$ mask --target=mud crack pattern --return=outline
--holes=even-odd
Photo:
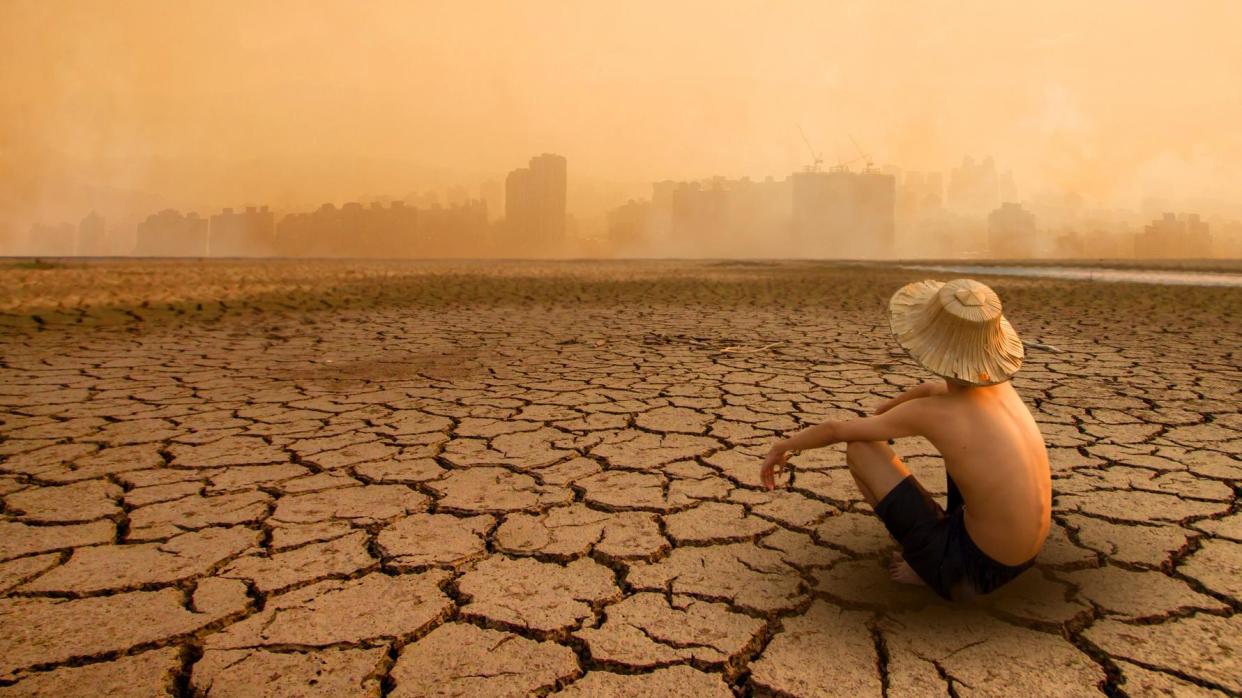
[[[992,597],[952,608],[925,590],[891,584],[882,565],[895,546],[855,490],[839,448],[799,454],[789,486],[769,494],[757,485],[758,458],[777,435],[825,419],[858,416],[926,376],[893,346],[883,313],[888,294],[919,274],[891,268],[802,263],[195,263],[151,262],[71,263],[51,270],[0,269],[0,695],[238,696],[523,695],[983,695],[1008,693],[1235,695],[1242,691],[1242,431],[1240,362],[1242,291],[993,278],[1009,318],[1026,338],[1058,349],[1032,352],[1015,382],[1043,429],[1053,465],[1054,529],[1035,569]],[[944,496],[943,464],[928,443],[912,438],[895,447],[932,493]]]

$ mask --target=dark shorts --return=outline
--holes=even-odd
[[[948,477],[948,512],[941,508],[911,474],[900,482],[876,505],[875,511],[890,533],[901,545],[903,558],[928,586],[945,599],[961,601],[991,592],[1013,579],[1032,565],[1034,559],[1018,565],[1007,565],[994,560],[976,546],[967,533],[964,523],[963,500],[954,482]]]

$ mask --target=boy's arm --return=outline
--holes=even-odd
[[[874,414],[879,415],[884,413],[902,403],[916,399],[938,395],[947,394],[948,388],[944,381],[932,381],[918,385],[883,403],[876,409]]]
[[[931,415],[931,407],[926,401],[917,400],[903,403],[878,415],[845,421],[829,421],[805,429],[773,445],[766,458],[761,469],[761,483],[769,490],[775,486],[774,478],[778,467],[783,468],[788,452],[817,448],[843,442],[862,441],[880,441],[925,433],[925,427]]]

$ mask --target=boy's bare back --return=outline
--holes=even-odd
[[[1043,438],[1029,410],[1009,382],[983,387],[947,385],[942,393],[904,403],[894,411],[908,411],[916,433],[928,439],[943,455],[946,469],[960,489],[966,503],[964,515],[967,532],[981,549],[999,562],[1013,565],[1029,559],[1041,548],[1050,528],[1051,494],[1049,465]]]

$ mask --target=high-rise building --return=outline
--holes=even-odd
[[[1234,259],[1242,258],[1242,221],[1234,220],[1226,220],[1213,223],[1213,230],[1211,234],[1211,248],[1214,255],[1220,258]]]
[[[896,184],[894,176],[873,171],[851,172],[841,168],[829,172],[803,171],[792,174],[792,225],[796,244],[805,255],[824,258],[885,258],[893,255]]]
[[[106,231],[105,219],[93,211],[87,215],[79,223],[77,233],[77,254],[84,256],[104,256],[110,252]]]
[[[207,255],[208,233],[208,220],[202,218],[196,213],[182,214],[174,209],[167,209],[149,216],[137,226],[137,239],[135,253],[140,256],[165,257],[187,256],[200,257]]]
[[[1012,173],[998,171],[992,157],[987,157],[978,162],[968,156],[959,167],[953,169],[950,174],[946,195],[946,203],[949,208],[959,212],[979,214],[993,210],[1003,201],[1011,201],[1017,199],[1017,192]]]
[[[500,182],[496,180],[487,180],[480,185],[480,198],[486,207],[489,221],[498,219],[502,216],[504,209],[504,185]]]
[[[1028,211],[1020,203],[1006,202],[988,215],[988,238],[989,256],[993,258],[1029,258],[1033,256],[1036,242],[1036,220],[1034,214]]]
[[[1185,214],[1180,219],[1173,213],[1164,213],[1162,217],[1147,225],[1144,230],[1135,236],[1135,256],[1141,258],[1205,258],[1211,255],[1211,237],[1208,224],[1196,214]]]
[[[314,211],[284,215],[277,226],[275,247],[279,255],[293,257],[322,257],[415,258],[479,256],[487,233],[486,208],[481,201],[472,199],[461,205],[446,207],[435,204],[423,210],[395,200],[386,206],[375,200],[368,207],[356,202],[349,202],[338,208],[332,204],[324,204]]]
[[[931,258],[936,259],[959,258],[985,258],[987,254],[987,233],[984,219],[954,212],[943,208],[926,210],[913,225],[899,255],[904,258]]]
[[[651,232],[656,233],[667,211],[667,235],[657,234],[652,237],[665,238],[662,250],[673,255],[721,257],[765,257],[787,255],[789,251],[788,238],[791,201],[789,180],[777,181],[770,177],[758,182],[749,178],[731,179],[717,176],[708,180],[676,183],[658,182],[653,187],[653,215],[651,219]]]
[[[258,207],[250,206],[243,212],[236,212],[231,208],[226,208],[220,213],[210,217],[210,252],[211,256],[228,257],[270,256],[274,253],[275,233],[275,221],[273,213],[266,206]]]
[[[562,156],[545,153],[531,159],[528,167],[511,171],[505,180],[505,223],[512,252],[525,256],[538,256],[554,254],[563,248],[566,241],[567,160]]]
[[[905,172],[903,177],[898,179],[896,207],[898,219],[914,219],[925,210],[942,208],[944,202],[942,178],[939,172],[912,172]]]
[[[649,234],[652,206],[650,202],[631,200],[625,204],[615,208],[607,213],[607,226],[609,242],[612,248],[619,254],[639,254],[645,251],[650,243]]]
[[[471,200],[470,193],[467,187],[460,185],[452,185],[447,188],[445,192],[445,202],[447,206],[457,206],[464,205]]]
[[[689,251],[697,250],[710,256],[720,256],[720,251],[713,250],[724,236],[729,214],[729,194],[722,177],[706,183],[683,182],[674,190],[672,200],[672,228],[674,240]]]

